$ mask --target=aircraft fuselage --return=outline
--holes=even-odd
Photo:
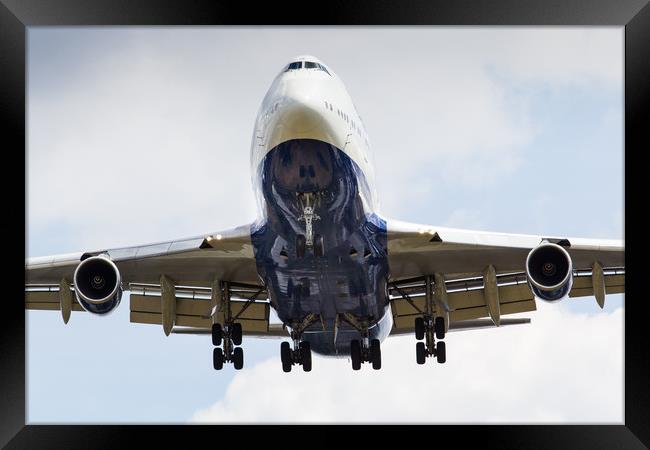
[[[253,185],[257,197],[260,216],[251,231],[258,272],[267,287],[272,305],[281,320],[290,327],[296,326],[310,316],[318,318],[306,328],[302,338],[310,343],[312,350],[324,355],[341,356],[349,354],[350,341],[361,337],[350,321],[368,324],[368,338],[384,340],[392,326],[387,287],[388,274],[386,224],[378,214],[372,167],[368,158],[369,144],[362,122],[344,86],[334,73],[314,57],[294,58],[300,67],[286,69],[277,76],[263,101],[256,121],[251,152]]]

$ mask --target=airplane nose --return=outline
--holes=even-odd
[[[338,141],[334,130],[332,118],[328,113],[318,87],[312,83],[296,81],[286,83],[281,95],[274,123],[269,124],[268,148],[271,149],[283,142],[295,139],[313,139],[337,144]]]
[[[279,124],[286,129],[289,133],[299,135],[310,134],[316,132],[323,122],[322,111],[319,110],[313,97],[306,93],[295,92],[285,97],[285,103],[283,108],[279,112]]]

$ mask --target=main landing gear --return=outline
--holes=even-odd
[[[418,342],[416,345],[416,360],[418,364],[424,364],[427,357],[435,357],[438,363],[444,363],[446,360],[446,344],[442,340],[435,344],[435,338],[444,339],[445,335],[445,325],[443,317],[436,317],[434,321],[428,314],[423,317],[419,317],[415,319],[415,331],[416,339],[421,341],[425,338],[425,342]]]
[[[350,347],[350,353],[353,370],[359,370],[363,362],[370,362],[374,370],[381,370],[381,348],[379,339],[370,339],[368,331],[371,321],[366,319],[360,320],[348,313],[342,314],[344,320],[358,330],[362,338],[351,340]]]
[[[243,369],[243,349],[240,347],[235,347],[242,344],[242,326],[238,323],[228,323],[223,327],[218,323],[212,324],[212,342],[215,347],[213,350],[213,364],[215,370],[221,370],[225,362],[231,362],[236,370]]]
[[[281,347],[281,355],[282,367],[284,372],[290,372],[293,364],[301,365],[305,372],[311,371],[312,365],[312,355],[309,341],[301,341],[302,334],[306,328],[318,319],[317,314],[309,314],[300,322],[293,323],[291,335],[293,346],[288,342],[282,342]]]
[[[216,347],[213,350],[213,365],[215,370],[222,370],[224,363],[232,363],[236,370],[241,370],[244,364],[243,353],[243,349],[239,347],[242,343],[243,332],[241,323],[236,323],[237,316],[232,317],[230,298],[230,288],[228,282],[223,282],[216,281],[212,288],[213,294],[213,302],[215,306],[211,316],[214,320],[211,329],[212,344]],[[217,322],[215,319],[215,315],[220,317]]]
[[[351,358],[353,370],[359,370],[361,366],[362,362],[371,362],[373,369],[378,370],[381,368],[381,354],[380,341],[377,339],[373,339],[369,341],[367,337],[361,340],[351,340]]]

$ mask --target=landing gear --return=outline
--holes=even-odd
[[[215,370],[221,370],[225,362],[231,362],[236,370],[242,370],[244,361],[242,347],[235,347],[242,344],[243,331],[241,323],[235,323],[231,315],[230,306],[230,294],[228,284],[226,281],[223,285],[224,288],[222,293],[220,283],[216,283],[213,289],[216,296],[217,309],[222,306],[224,309],[223,323],[213,323],[211,329],[212,344],[217,348],[213,348],[213,365]]]
[[[303,371],[310,372],[312,368],[312,355],[310,343],[301,339],[304,331],[308,326],[315,322],[319,317],[315,314],[309,314],[300,322],[294,323],[292,327],[291,336],[293,343],[293,349],[290,342],[281,342],[281,357],[282,367],[284,372],[290,372],[293,365],[296,364],[302,365]]]
[[[313,242],[309,243],[305,235],[299,234],[296,238],[296,257],[301,258],[305,257],[306,251],[308,247],[312,248],[314,256],[318,258],[324,256],[324,245],[323,236],[319,234],[315,234],[313,238]]]
[[[378,370],[381,369],[381,354],[380,341],[377,339],[372,339],[369,346],[364,346],[362,341],[356,339],[351,341],[350,353],[353,370],[359,370],[363,362],[370,362],[374,370]]]
[[[435,274],[435,293],[433,292],[432,276],[425,276],[425,292],[426,298],[424,311],[417,309],[423,315],[415,319],[414,328],[416,340],[421,341],[416,343],[416,362],[421,365],[426,363],[426,357],[435,357],[438,363],[444,363],[446,360],[446,346],[445,342],[441,341],[436,344],[436,339],[440,340],[444,339],[446,328],[445,319],[448,319],[448,307],[445,309],[443,305],[447,305],[445,281],[441,274]],[[434,294],[437,300],[436,313],[434,316]]]
[[[218,323],[212,325],[212,342],[217,347],[213,349],[213,361],[215,370],[222,370],[224,362],[232,362],[235,369],[239,370],[243,368],[243,348],[234,346],[242,344],[242,331],[241,324],[237,323],[226,324],[224,328]]]
[[[370,339],[368,329],[372,322],[371,318],[365,319],[358,319],[349,313],[345,313],[340,316],[345,321],[354,327],[361,334],[361,339],[353,339],[350,343],[350,354],[353,370],[359,370],[363,362],[370,362],[374,370],[381,370],[381,354],[380,341],[377,339]]]
[[[416,362],[419,364],[424,364],[427,357],[431,357],[435,356],[438,363],[444,363],[446,360],[446,345],[444,341],[440,341],[436,345],[435,338],[442,339],[445,337],[445,325],[443,317],[436,317],[434,321],[429,315],[424,317],[419,317],[415,319],[415,336],[418,341],[425,339],[425,342],[417,342],[416,347]]]

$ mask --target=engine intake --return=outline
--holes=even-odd
[[[104,315],[115,309],[119,304],[122,296],[121,281],[121,277],[117,267],[109,258],[102,256],[93,256],[82,261],[76,268],[73,278],[76,299],[85,310],[94,314]]]
[[[546,301],[557,301],[567,296],[571,289],[573,280],[573,268],[572,261],[569,254],[565,249],[558,245],[553,243],[545,242],[530,251],[526,261],[526,271],[529,285],[535,296]]]

